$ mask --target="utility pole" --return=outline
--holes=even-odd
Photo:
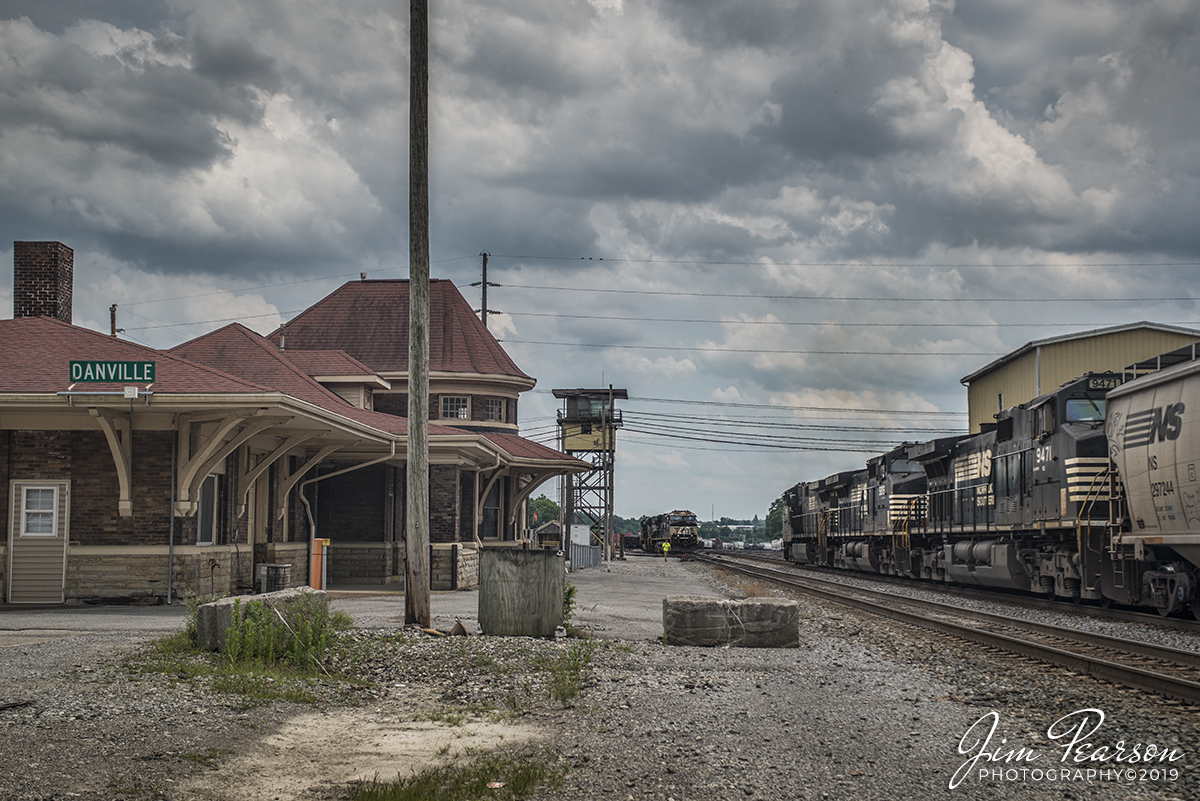
[[[406,565],[405,622],[427,628],[431,625],[429,562],[429,460],[428,433],[429,411],[429,249],[428,161],[428,0],[410,0],[410,154],[409,209],[410,218],[409,357],[406,491]]]
[[[488,312],[487,289],[489,286],[498,287],[502,285],[488,282],[487,273],[488,259],[490,254],[483,251],[480,255],[482,258],[482,280],[479,282],[472,282],[469,286],[482,286],[481,306],[480,310],[482,322],[486,329],[488,322]]]

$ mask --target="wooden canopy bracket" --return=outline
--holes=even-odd
[[[116,468],[119,484],[118,512],[120,517],[131,517],[133,513],[131,495],[132,447],[131,424],[127,417],[110,410],[92,407],[87,410],[97,421],[107,440]]]
[[[239,518],[245,514],[247,502],[250,490],[254,483],[269,467],[293,449],[310,440],[326,436],[329,431],[319,432],[296,433],[286,438],[284,442],[252,468],[248,465],[249,457],[248,451],[244,454],[239,466],[238,485],[241,500],[238,513]]]
[[[343,448],[356,446],[361,440],[328,445],[322,448],[316,455],[311,458],[298,470],[281,483],[279,488],[278,519],[284,519],[287,512],[286,499],[291,490],[303,477],[306,473],[332,453]]]

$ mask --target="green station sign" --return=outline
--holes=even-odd
[[[131,383],[138,384],[155,382],[155,361],[70,361],[70,382],[75,383],[91,382],[96,383]]]

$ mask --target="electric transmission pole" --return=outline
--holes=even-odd
[[[480,313],[482,322],[486,329],[488,322],[488,312],[487,289],[489,286],[498,287],[502,285],[491,283],[487,280],[487,270],[489,254],[486,252],[482,252],[482,280],[479,282],[472,282],[469,286],[482,286],[481,304]]]

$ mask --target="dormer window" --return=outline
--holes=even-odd
[[[485,420],[489,422],[504,422],[505,416],[505,399],[488,398],[485,402]]]
[[[470,420],[470,398],[467,396],[447,396],[445,395],[441,397],[441,419],[447,419]]]

